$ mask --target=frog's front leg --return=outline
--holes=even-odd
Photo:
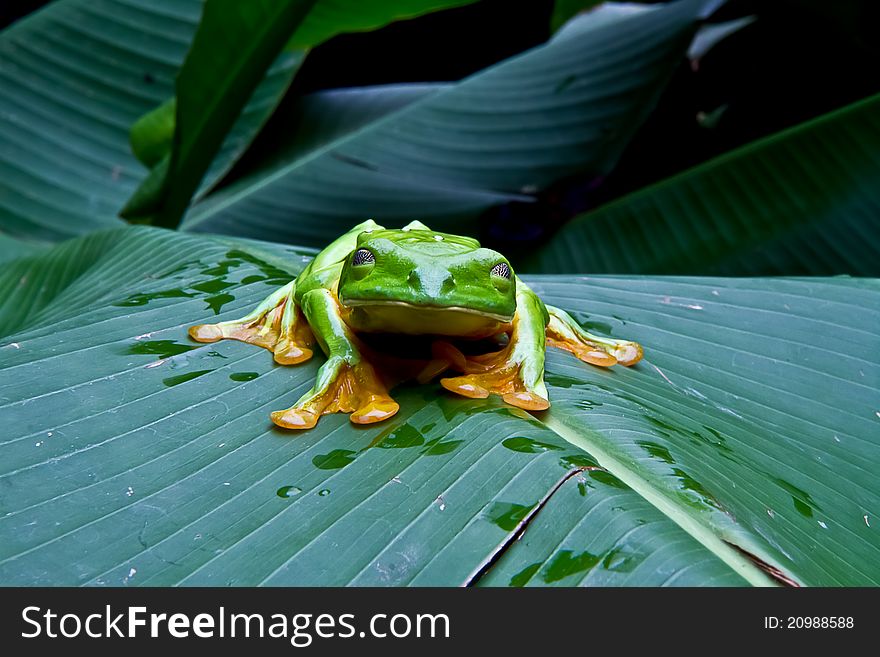
[[[297,306],[294,299],[296,281],[292,281],[268,296],[250,313],[240,319],[212,324],[203,324],[194,326],[189,329],[189,334],[195,341],[211,343],[224,339],[233,339],[257,345],[273,351],[275,361],[281,364],[296,364],[309,360],[313,354],[311,347],[314,339],[302,312]]]
[[[327,289],[319,288],[307,292],[302,299],[303,310],[328,358],[319,370],[314,387],[302,397],[291,408],[271,413],[272,421],[279,426],[291,429],[307,429],[314,426],[322,414],[341,412],[351,413],[350,419],[353,423],[366,424],[382,421],[394,415],[400,407],[389,395],[386,387],[377,374],[376,370],[364,357],[360,342],[343,320],[335,293]]]
[[[517,279],[516,297],[517,305],[508,344],[499,352],[467,358],[447,343],[438,343],[439,352],[436,356],[452,363],[455,368],[466,372],[463,376],[441,379],[441,386],[453,392],[470,398],[484,398],[491,394],[499,394],[506,403],[527,410],[544,410],[550,407],[547,390],[543,380],[545,355],[545,329],[548,319],[543,303],[527,286]]]
[[[595,365],[608,367],[618,364],[630,366],[641,360],[643,353],[642,346],[635,342],[601,337],[585,331],[567,312],[553,306],[546,305],[550,318],[547,328],[547,341],[549,345],[569,351],[583,361]]]

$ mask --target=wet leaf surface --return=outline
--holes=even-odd
[[[241,316],[271,291],[261,278],[300,271],[306,259],[293,248],[134,228],[92,235],[13,263],[0,273],[0,325],[9,327],[0,343],[0,580],[5,584],[133,585],[433,584],[526,585],[734,585],[772,581],[730,542],[801,584],[878,584],[878,493],[872,465],[878,463],[878,283],[867,280],[718,279],[613,277],[536,277],[529,281],[547,301],[646,345],[646,359],[634,368],[595,369],[562,352],[549,352],[547,368],[552,409],[534,416],[497,401],[457,399],[436,385],[406,385],[394,391],[402,411],[386,424],[354,428],[343,415],[325,416],[314,430],[296,435],[273,427],[268,412],[289,406],[311,385],[321,357],[299,367],[277,366],[267,351],[234,341],[203,345],[188,341],[186,327],[215,317],[198,287],[222,277],[233,300],[220,310],[220,320]],[[134,295],[148,295],[145,304],[118,305]],[[184,296],[156,294],[184,289]]]

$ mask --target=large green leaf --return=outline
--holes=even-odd
[[[305,95],[273,117],[272,129],[255,142],[255,152],[243,160],[236,174],[254,177],[271,176],[273,172],[337,141],[397,110],[448,87],[446,83],[408,83],[324,90]]]
[[[576,475],[567,479],[553,494],[535,517],[522,538],[514,543],[477,583],[481,586],[669,586],[712,586],[747,585],[746,581],[728,568],[719,568],[717,557],[627,486],[600,471],[598,476]]]
[[[705,274],[835,274],[880,275],[880,157],[880,96],[876,96],[741,148],[667,180],[624,197],[574,219],[526,264],[528,270],[546,272],[686,273]]]
[[[273,61],[282,51],[284,45],[315,4],[315,0],[288,0],[240,2],[236,0],[206,0],[200,21],[191,46],[177,76],[175,86],[175,122],[170,154],[151,173],[123,210],[126,217],[152,217],[154,224],[175,227],[232,126]],[[170,106],[166,104],[159,111]]]
[[[41,250],[45,245],[37,243],[28,242],[12,238],[0,232],[0,264],[25,256],[32,255]]]
[[[599,175],[611,169],[626,142],[647,114],[676,64],[684,55],[705,3],[701,0],[684,0],[657,8],[621,13],[614,6],[576,18],[551,41],[419,100],[318,148],[297,151],[297,157],[278,167],[242,179],[193,207],[182,225],[191,230],[218,232],[320,246],[366,215],[393,223],[417,217],[451,232],[473,231],[473,218],[488,207],[510,200],[531,201],[533,193],[574,172]]]
[[[11,235],[33,240],[55,240],[118,224],[117,212],[147,173],[131,154],[128,133],[133,121],[172,94],[174,78],[196,28],[202,4],[200,0],[58,0],[3,31],[0,40],[0,228]],[[224,142],[205,179],[207,185],[219,179],[244,150],[284,92],[301,58],[298,53],[284,53],[276,62]]]
[[[0,344],[0,584],[553,584],[676,585],[768,583],[774,580],[816,585],[880,584],[878,521],[878,413],[878,281],[841,279],[535,278],[531,282],[545,300],[567,309],[591,330],[642,340],[647,359],[632,369],[596,370],[559,351],[550,353],[546,372],[553,408],[535,417],[497,402],[454,398],[436,385],[399,388],[400,414],[388,423],[360,429],[339,415],[325,417],[313,431],[294,435],[273,427],[267,413],[289,404],[311,385],[318,363],[281,368],[266,351],[234,341],[199,346],[185,337],[189,324],[238,316],[304,265],[305,258],[293,248],[138,227],[95,234],[11,264],[0,273],[0,318],[11,333]]]
[[[589,325],[641,341],[649,350],[646,364],[631,370],[613,372],[585,368],[555,352],[549,356],[549,382],[571,387],[555,391],[554,406],[544,419],[548,426],[590,451],[595,458],[683,526],[698,522],[697,537],[708,528],[716,536],[773,563],[794,580],[813,585],[878,583],[880,572],[875,566],[880,539],[873,517],[880,493],[872,468],[880,461],[878,394],[880,378],[880,341],[876,329],[880,316],[880,283],[874,279],[579,278],[562,284],[556,276],[532,281],[536,290]]]
[[[474,0],[414,0],[361,3],[348,3],[337,0],[285,0],[241,2],[237,0],[206,0],[203,14],[191,47],[176,80],[174,100],[166,102],[136,124],[132,135],[136,148],[145,131],[152,147],[164,145],[167,127],[173,131],[167,156],[154,164],[149,176],[136,191],[123,210],[123,215],[132,218],[149,218],[155,225],[176,227],[228,132],[271,64],[290,40],[289,49],[305,49],[344,31],[373,29],[400,18],[467,3]],[[160,128],[154,131],[143,129],[144,125]]]

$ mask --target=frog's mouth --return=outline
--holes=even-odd
[[[357,330],[369,332],[389,332],[422,335],[428,334],[467,337],[486,337],[506,330],[513,317],[459,306],[443,306],[415,304],[397,300],[376,300],[346,299],[342,306],[349,311],[345,321]]]

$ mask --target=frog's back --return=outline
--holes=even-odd
[[[369,241],[382,240],[410,253],[412,256],[431,259],[465,255],[481,249],[480,243],[473,238],[432,231],[421,223],[416,221],[401,229],[387,229],[377,224],[371,219],[358,225],[323,249],[299,276],[297,297],[301,298],[305,291],[319,287],[327,287],[338,278],[343,265],[352,253]]]
[[[480,249],[480,243],[474,238],[438,232],[427,229],[402,229],[367,230],[358,234],[355,248],[361,248],[368,244],[386,240],[399,248],[408,252],[413,255],[420,255],[427,258],[445,258],[472,253]]]

